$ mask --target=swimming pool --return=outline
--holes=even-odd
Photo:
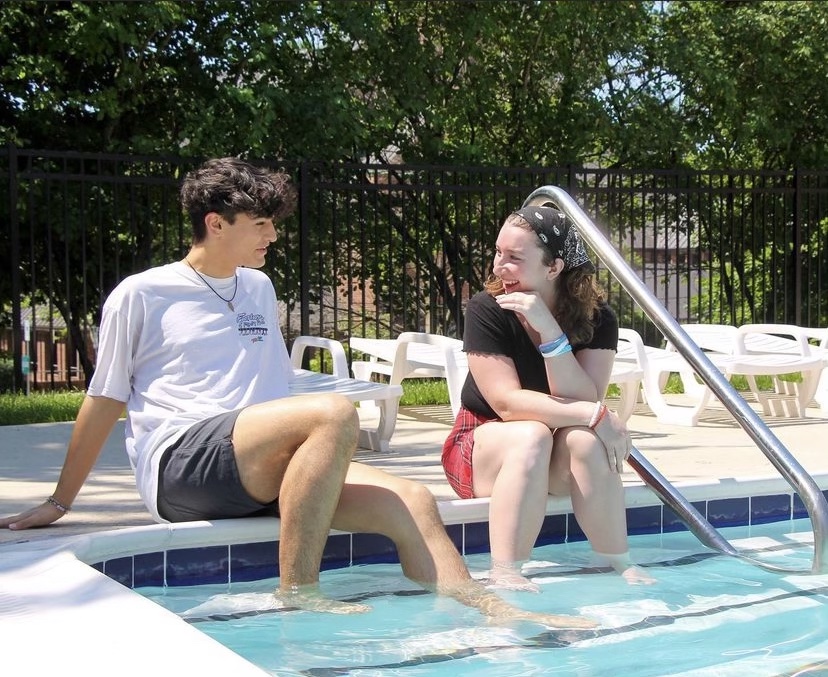
[[[646,562],[659,581],[652,587],[629,586],[617,576],[588,569],[588,544],[580,542],[537,547],[525,572],[542,587],[542,593],[500,593],[518,605],[532,610],[584,614],[600,621],[597,630],[548,630],[529,623],[506,627],[489,624],[478,613],[451,600],[426,593],[401,575],[398,564],[375,564],[323,572],[322,586],[330,596],[371,604],[371,612],[347,617],[274,609],[269,595],[278,579],[233,584],[143,588],[138,591],[273,675],[433,676],[490,675],[621,675],[625,677],[727,675],[771,676],[828,674],[828,575],[780,575],[734,558],[714,554],[686,532],[632,536],[631,545],[638,561]],[[729,527],[720,531],[740,549],[760,560],[807,570],[812,552],[811,521],[800,519],[746,527]],[[481,577],[488,562],[485,554],[466,556],[473,573]]]

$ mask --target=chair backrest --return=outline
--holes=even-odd
[[[774,323],[753,323],[740,326],[737,333],[736,352],[742,354],[768,353],[773,354],[796,354],[807,356],[811,355],[811,348],[807,336],[799,326]]]
[[[333,374],[338,377],[343,378],[349,378],[350,376],[347,360],[343,347],[341,343],[332,339],[316,336],[301,335],[295,338],[291,348],[290,357],[293,368],[301,368],[306,348],[318,348],[329,352],[333,362]]]
[[[423,332],[403,332],[397,337],[398,345],[390,382],[396,383],[416,369],[438,366],[443,369],[447,384],[452,412],[455,417],[459,411],[461,391],[468,372],[468,365],[466,356],[462,349],[463,345],[461,339]],[[419,351],[410,344],[417,344],[436,347],[438,351]]]
[[[732,355],[736,349],[736,340],[738,329],[734,325],[707,323],[698,324],[684,323],[679,326],[686,332],[690,339],[704,351]]]

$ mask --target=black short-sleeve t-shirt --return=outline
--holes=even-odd
[[[465,311],[464,350],[470,352],[507,356],[513,360],[522,388],[549,394],[549,390],[543,358],[513,311],[503,310],[488,292],[477,292],[470,300]],[[617,350],[618,336],[618,320],[613,310],[607,303],[601,303],[598,308],[592,340],[586,344],[573,344],[573,352],[588,348]],[[481,394],[471,374],[469,374],[462,390],[461,400],[464,407],[481,416],[494,419],[497,415]]]

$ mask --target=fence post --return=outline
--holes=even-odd
[[[12,348],[13,364],[12,387],[15,392],[19,391],[24,385],[24,377],[22,365],[22,346],[24,337],[21,319],[21,296],[22,288],[20,266],[20,225],[17,204],[18,200],[17,149],[10,141],[7,145],[9,180],[9,210],[10,238],[11,250],[10,255],[12,300]]]
[[[793,227],[793,250],[792,254],[794,262],[799,261],[802,244],[802,227],[803,223],[802,212],[802,173],[799,167],[794,169],[794,204]],[[793,267],[794,271],[794,324],[802,326],[802,266],[795,263]]]
[[[310,285],[309,266],[310,252],[308,231],[310,226],[310,174],[307,161],[301,161],[299,175],[299,241],[300,271],[300,333],[307,336],[310,332],[309,319],[310,295]]]

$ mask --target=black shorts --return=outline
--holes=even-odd
[[[278,515],[278,501],[263,504],[250,497],[240,480],[231,436],[241,409],[212,417],[191,426],[177,442],[164,451],[160,462],[157,504],[159,515],[170,522],[231,518],[264,515]]]

